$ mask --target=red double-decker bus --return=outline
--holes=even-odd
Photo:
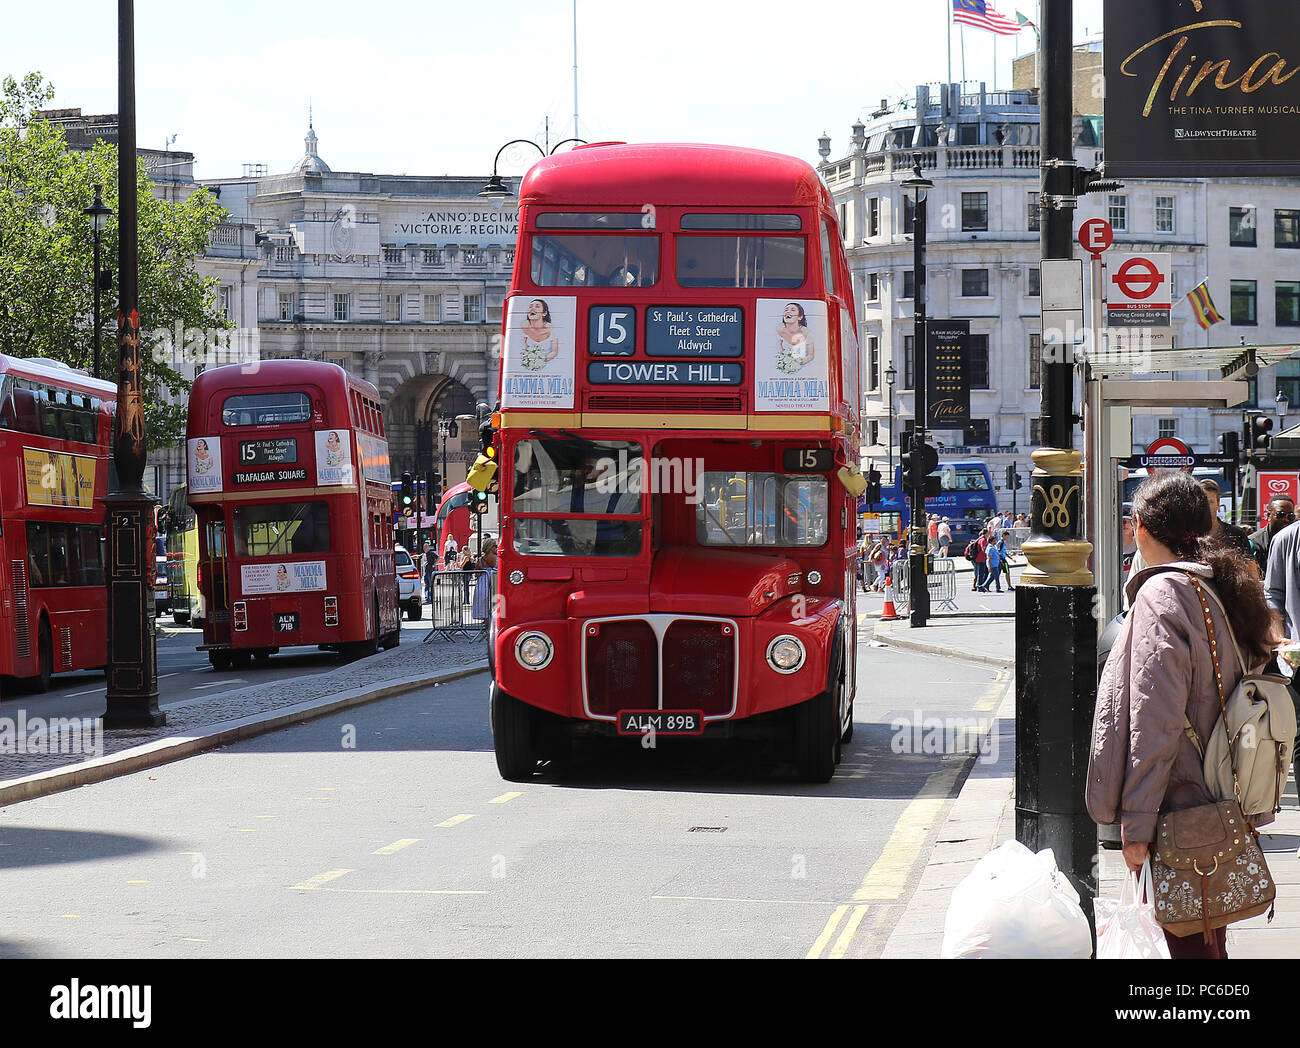
[[[736,147],[614,144],[581,147],[536,163],[521,181],[519,243],[504,328],[497,448],[502,521],[497,600],[492,631],[492,719],[498,768],[506,779],[528,778],[539,760],[563,756],[575,735],[759,737],[775,741],[806,780],[828,781],[851,732],[855,679],[855,465],[859,454],[858,352],[850,280],[830,196],[810,165],[790,157]]]
[[[197,516],[199,547],[198,583],[206,605],[203,649],[216,669],[226,669],[289,646],[321,645],[357,655],[398,644],[401,634],[395,569],[388,446],[378,390],[335,365],[318,361],[272,360],[254,366],[230,365],[203,372],[196,378],[190,399],[187,432],[187,497]]]
[[[58,362],[0,356],[0,638],[0,675],[28,679],[42,691],[47,690],[53,673],[105,666],[107,653],[107,611],[105,581],[105,497],[108,487],[112,423],[117,387],[89,377]]]

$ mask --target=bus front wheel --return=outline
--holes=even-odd
[[[532,707],[505,693],[494,681],[491,686],[490,717],[496,761],[501,776],[508,781],[528,781],[532,777],[537,765],[538,757],[535,734],[536,725]]]
[[[33,682],[33,687],[40,693],[49,692],[53,671],[53,654],[52,641],[48,621],[42,618],[38,634],[38,673]]]
[[[837,673],[833,682],[826,690],[796,709],[796,763],[799,779],[810,782],[825,783],[831,780],[840,757],[841,735],[839,715],[842,673]]]

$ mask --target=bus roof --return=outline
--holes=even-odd
[[[296,359],[261,360],[253,364],[230,364],[206,370],[196,377],[194,384],[194,394],[208,395],[214,391],[243,389],[249,387],[272,385],[279,387],[290,387],[296,383],[311,382],[331,392],[344,393],[349,385],[365,391],[378,399],[378,390],[371,384],[352,375],[339,365],[332,362]]]
[[[94,378],[88,374],[63,363],[42,358],[20,358],[0,353],[0,374],[10,374],[53,384],[96,393],[106,397],[116,397],[118,386],[114,383]]]
[[[532,166],[523,178],[518,199],[522,205],[551,205],[640,206],[646,203],[727,207],[748,206],[818,206],[831,211],[830,196],[812,166],[796,157],[748,148],[694,143],[659,143],[649,144],[597,143],[546,157]]]

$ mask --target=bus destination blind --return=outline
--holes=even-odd
[[[646,355],[661,357],[741,357],[743,353],[743,313],[740,308],[711,306],[694,307],[680,306],[655,307],[646,309]]]
[[[297,439],[289,437],[241,441],[239,445],[239,457],[241,466],[262,466],[271,465],[276,466],[297,463]]]

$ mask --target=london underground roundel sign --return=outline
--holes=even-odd
[[[1156,440],[1147,447],[1145,455],[1141,457],[1143,467],[1158,469],[1186,469],[1196,465],[1196,456],[1185,443],[1175,437],[1164,437]]]

